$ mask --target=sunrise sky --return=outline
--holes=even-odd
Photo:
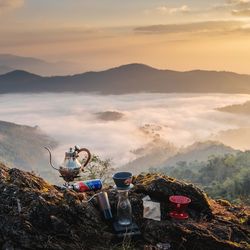
[[[186,1],[182,0],[172,0],[168,1],[158,0],[0,0],[0,53],[9,53],[17,55],[37,57],[50,61],[67,61],[79,63],[83,70],[99,70],[123,64],[135,62],[144,63],[159,68],[179,70],[202,69],[224,70],[250,74],[250,0],[211,0],[207,1],[195,0]]]

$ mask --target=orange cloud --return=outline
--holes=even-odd
[[[143,26],[135,28],[135,32],[139,33],[148,34],[170,33],[207,33],[211,32],[222,33],[230,31],[240,30],[243,23],[238,21],[208,21],[204,22],[186,23],[178,24],[156,25],[147,26]]]
[[[216,8],[219,9],[224,10],[231,11],[231,14],[235,16],[250,16],[250,0],[226,0],[226,3],[222,5],[217,5]]]
[[[161,6],[156,8],[156,10],[157,10],[162,13],[165,14],[170,14],[181,13],[185,13],[190,11],[190,9],[187,5],[183,5],[183,6],[171,8],[167,6]]]
[[[24,0],[0,0],[0,12],[2,12],[6,10],[14,9],[20,7],[24,4]]]
[[[233,10],[232,13],[233,15],[238,16],[250,16],[250,8],[246,9],[240,10]]]

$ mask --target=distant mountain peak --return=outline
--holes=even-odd
[[[16,69],[17,70],[14,70],[10,72],[6,73],[6,75],[11,74],[34,74],[29,72],[28,71]]]
[[[1,76],[5,76],[7,77],[11,76],[20,77],[28,77],[26,76],[41,77],[38,75],[34,74],[27,71],[21,70],[16,70],[9,72]]]
[[[219,151],[227,153],[228,152],[237,152],[237,150],[227,145],[226,145],[219,141],[213,140],[209,140],[205,141],[199,141],[192,144],[186,147],[181,153],[198,152],[200,152],[208,150],[215,151]]]
[[[151,66],[145,64],[139,63],[131,63],[129,64],[122,65],[109,69],[110,70],[157,70],[155,71],[159,70]]]
[[[130,64],[126,64],[118,66],[118,68],[128,68],[132,67],[143,68],[148,68],[146,69],[150,68],[157,69],[153,67],[146,64],[140,63],[128,63]]]
[[[79,65],[75,63],[65,62],[49,62],[45,60],[39,58],[23,56],[10,54],[8,53],[2,53],[4,54],[0,54],[0,65],[4,65],[12,69],[20,69],[40,75],[48,76],[55,75],[65,75],[75,73],[82,71],[82,66]],[[5,70],[0,71],[1,72],[5,73],[9,72],[8,68],[7,70],[3,71]]]

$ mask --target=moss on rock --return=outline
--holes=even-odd
[[[84,249],[88,250],[95,249],[118,249],[118,245],[112,229],[112,223],[104,221],[95,200],[89,203],[84,202],[94,193],[79,194],[73,191],[50,185],[42,179],[30,173],[15,169],[9,169],[0,163],[0,248],[5,249],[53,249],[57,250],[68,249]],[[171,249],[222,250],[249,249],[250,239],[249,225],[240,223],[235,219],[240,210],[227,208],[227,209],[214,201],[207,199],[206,195],[201,190],[194,186],[162,175],[150,174],[135,177],[133,181],[134,187],[129,194],[132,206],[134,219],[138,225],[142,234],[137,243],[126,239],[120,243],[121,249],[130,242],[130,249],[143,249],[145,245],[155,245],[160,242],[167,242],[171,244]],[[191,217],[189,220],[181,222],[171,220],[167,215],[170,208],[168,198],[174,194],[187,195],[193,200],[188,211]],[[152,199],[161,203],[162,221],[155,221],[143,218],[143,209],[142,198],[146,195],[150,195]],[[115,214],[117,201],[117,192],[111,188],[107,188],[113,214]],[[243,207],[241,212],[247,210]],[[221,211],[227,211],[224,215]]]

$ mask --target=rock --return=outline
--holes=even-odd
[[[208,219],[212,219],[212,210],[208,201],[206,194],[198,188],[191,184],[187,184],[183,182],[178,181],[172,178],[158,174],[148,174],[146,175],[140,175],[135,178],[133,182],[135,186],[135,192],[142,193],[150,195],[151,199],[156,199],[154,200],[162,201],[165,211],[169,211],[171,209],[170,205],[168,201],[171,195],[182,195],[187,196],[191,198],[192,202],[189,207],[189,211],[192,216],[197,219],[206,217]]]
[[[97,118],[104,121],[117,121],[123,118],[124,116],[124,114],[120,112],[114,111],[106,111],[104,112],[100,112],[96,113]]]
[[[134,221],[138,224],[142,236],[136,241],[126,239],[119,242],[113,232],[112,223],[104,220],[95,199],[88,203],[86,202],[95,192],[80,194],[70,190],[65,190],[59,187],[50,185],[42,179],[30,173],[15,169],[9,169],[0,163],[0,247],[5,250],[30,249],[53,249],[57,250],[70,249],[85,249],[89,250],[96,249],[146,249],[160,244],[171,245],[171,249],[187,249],[218,250],[249,249],[250,239],[250,233],[249,224],[242,223],[242,217],[246,221],[249,211],[246,207],[234,207],[231,212],[229,206],[224,206],[210,199],[197,187],[173,179],[166,176],[151,174],[134,177],[133,182],[135,186],[129,193],[130,200],[132,205]],[[192,200],[189,210],[190,218],[186,221],[173,221],[167,215],[170,208],[168,200],[169,196],[175,194],[188,195]],[[152,199],[161,203],[162,221],[155,221],[143,218],[143,209],[142,198],[148,194]],[[117,192],[111,188],[105,188],[108,193],[113,214],[115,214],[117,201]]]
[[[108,246],[113,234],[98,234],[101,230],[107,226],[101,218],[98,210],[87,207],[82,203],[75,192],[66,190],[62,191],[48,184],[44,180],[29,173],[16,169],[8,169],[2,166],[1,171],[0,196],[0,245],[7,249],[44,249],[91,249],[97,234],[99,241],[96,245]],[[16,199],[19,199],[22,207],[21,213],[19,213]]]
[[[226,200],[222,199],[217,199],[216,202],[221,205],[227,207],[231,207],[232,206],[230,202]]]

